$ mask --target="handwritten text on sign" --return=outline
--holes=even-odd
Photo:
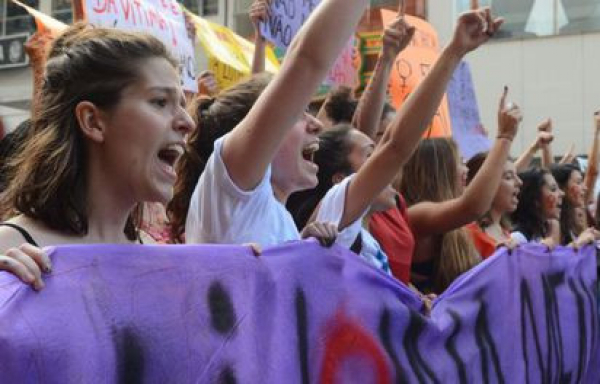
[[[198,91],[195,79],[195,68],[194,49],[192,40],[188,35],[182,10],[176,0],[85,0],[85,4],[88,21],[95,26],[109,27],[150,33],[160,39],[180,61],[180,74],[185,89],[194,92]]]
[[[356,87],[358,85],[359,79],[357,59],[358,54],[356,49],[357,39],[353,36],[349,41],[329,72],[325,80],[325,84],[331,86],[336,86],[343,85],[352,88]]]
[[[541,245],[525,245],[509,253],[504,249],[458,279],[435,302],[429,317],[421,314],[421,300],[409,289],[342,248],[325,249],[315,243],[289,244],[264,251],[257,259],[247,247],[221,246],[62,246],[51,254],[55,271],[46,278],[46,289],[39,294],[9,274],[0,273],[0,383],[207,383],[564,383],[597,383],[600,362],[598,358],[598,325],[595,248],[587,247],[578,252],[560,247],[550,253]]]
[[[321,0],[271,0],[271,12],[267,21],[261,25],[262,32],[265,38],[282,48],[287,49],[295,36],[308,17],[317,6]]]

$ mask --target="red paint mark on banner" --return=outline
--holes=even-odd
[[[342,371],[344,359],[360,356],[371,363],[374,369],[375,375],[375,383],[382,384],[386,384],[391,383],[391,374],[385,352],[380,348],[380,343],[372,337],[371,333],[341,313],[337,313],[332,326],[327,332],[322,369],[319,381],[322,384],[329,384],[336,383],[337,374]]]

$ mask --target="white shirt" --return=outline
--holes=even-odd
[[[283,204],[276,199],[270,182],[271,168],[268,168],[261,182],[254,190],[246,191],[239,188],[232,180],[222,159],[223,142],[227,135],[214,142],[214,151],[209,159],[192,195],[185,228],[186,243],[190,244],[203,243],[212,243],[233,244],[256,243],[264,247],[275,245],[292,240],[299,240],[300,236],[292,217]]]
[[[518,244],[523,244],[528,242],[528,240],[522,232],[516,231],[514,232],[512,232],[510,236],[512,240],[516,242]]]
[[[366,210],[358,219],[339,232],[336,243],[350,249],[356,240],[359,234],[361,234],[361,249],[360,256],[369,263],[391,275],[387,257],[377,241],[362,226],[362,221],[368,210]],[[347,177],[341,182],[330,189],[322,200],[316,217],[316,221],[333,223],[339,226],[343,216],[347,194],[347,190],[353,175]]]

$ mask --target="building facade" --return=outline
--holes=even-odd
[[[495,135],[498,103],[503,86],[509,86],[511,99],[523,109],[524,119],[522,127],[513,149],[513,155],[517,155],[535,139],[537,126],[544,118],[552,118],[555,132],[554,155],[561,156],[574,143],[576,154],[587,154],[593,135],[593,112],[600,109],[600,27],[600,0],[480,0],[481,5],[490,5],[496,14],[503,16],[506,20],[500,36],[468,56],[483,122],[491,136]],[[468,7],[469,0],[429,1],[428,18],[438,31],[441,41],[446,43],[451,37],[457,15]]]

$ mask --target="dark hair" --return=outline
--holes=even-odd
[[[593,226],[598,230],[600,230],[600,192],[599,192],[596,197],[596,209],[595,216],[593,221],[595,225]]]
[[[8,174],[8,164],[11,160],[19,151],[20,146],[24,143],[26,138],[29,133],[31,126],[31,120],[27,119],[19,124],[16,128],[5,136],[0,141],[0,193],[6,188],[9,183]],[[2,213],[0,211],[0,217],[2,217]]]
[[[575,206],[570,200],[567,195],[568,183],[573,173],[576,172],[582,173],[579,167],[574,164],[560,164],[551,166],[550,170],[556,181],[560,189],[566,194],[562,201],[560,217],[561,244],[566,245],[574,240],[572,234],[579,234],[576,218]]]
[[[331,91],[328,99],[325,105],[325,110],[329,119],[332,121],[333,125],[346,123],[349,124],[351,123],[358,104],[358,101],[354,98],[352,89],[345,86],[340,86]]]
[[[348,158],[352,149],[349,140],[349,134],[354,128],[348,124],[340,124],[322,133],[319,137],[319,149],[314,156],[314,162],[319,166],[318,175],[318,185],[313,189],[293,193],[289,198],[286,207],[290,211],[299,230],[303,230],[317,206],[324,196],[334,185],[333,179],[336,174],[349,175],[354,172]]]
[[[468,174],[467,175],[467,183],[470,184],[472,180],[473,180],[487,158],[489,152],[481,152],[476,154],[467,161]],[[480,228],[484,229],[488,227],[493,224],[491,216],[489,210],[485,215],[478,219],[477,222]],[[509,217],[505,214],[503,214],[500,220],[500,226],[505,230],[511,231],[510,230],[512,226]],[[509,161],[513,161],[510,158]]]
[[[382,117],[382,121],[388,114],[392,113],[396,113],[397,112],[395,108],[387,101],[385,101],[383,106]]]
[[[105,110],[109,110],[119,103],[122,90],[140,79],[139,65],[144,60],[152,58],[164,58],[177,69],[178,63],[158,39],[149,35],[104,28],[93,28],[81,22],[69,28],[55,40],[50,49],[42,86],[32,117],[32,131],[25,144],[10,166],[11,182],[0,203],[0,210],[3,214],[20,212],[34,219],[39,220],[52,229],[79,235],[86,234],[88,230],[87,181],[87,154],[84,138],[74,112],[77,105],[83,101],[88,101]],[[137,230],[140,219],[137,207],[128,219],[124,232],[131,241],[138,237]]]
[[[175,184],[173,197],[167,207],[167,213],[169,218],[171,238],[175,242],[184,242],[183,238],[190,200],[196,185],[214,149],[214,142],[231,131],[243,120],[273,77],[267,73],[263,73],[252,77],[222,92],[215,98],[209,98],[203,97],[195,99],[190,106],[189,111],[196,124],[196,128],[189,137],[186,146],[186,151],[177,164],[177,180]]]
[[[545,176],[551,173],[548,170],[539,168],[532,168],[519,174],[522,184],[519,195],[519,200],[516,211],[512,213],[511,218],[514,225],[514,229],[522,233],[528,240],[532,240],[546,237],[548,232],[548,227],[543,212],[543,208],[540,204],[542,197],[542,189],[546,183]]]

